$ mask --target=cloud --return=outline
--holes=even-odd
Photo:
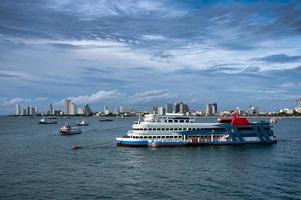
[[[284,54],[274,54],[276,55],[271,55],[260,58],[256,58],[256,60],[261,61],[267,62],[270,63],[286,63],[299,61],[301,60],[301,56],[291,56]]]
[[[301,87],[301,82],[286,82],[282,84],[281,83],[281,87],[289,89],[300,89]]]
[[[133,101],[140,102],[148,102],[156,100],[165,99],[170,97],[173,96],[170,92],[169,90],[148,90],[150,91],[146,91],[139,93],[137,93],[130,97]]]
[[[48,98],[46,97],[38,97],[34,99],[28,98],[14,97],[16,98],[0,98],[0,106],[11,106],[17,104],[32,104],[42,102],[48,101]]]
[[[260,71],[260,68],[256,66],[252,66],[244,68],[244,70],[242,71],[247,72],[256,72]]]
[[[91,95],[79,96],[75,96],[65,97],[70,100],[76,104],[82,105],[85,104],[89,104],[98,103],[102,100],[106,100],[117,99],[124,95],[119,92],[120,91],[114,90],[109,91],[103,90],[101,90],[96,93]],[[64,101],[64,99],[61,100],[55,103],[55,105],[63,105]]]

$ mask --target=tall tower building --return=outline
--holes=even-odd
[[[50,115],[53,115],[54,113],[53,107],[52,104],[50,104],[48,109],[48,113],[46,114]]]
[[[21,115],[21,108],[19,104],[16,104],[16,115]]]
[[[91,109],[88,104],[85,104],[84,110],[84,114],[87,115],[89,115],[93,113]]]
[[[166,113],[166,109],[163,107],[158,107],[158,114],[161,115],[165,115]]]
[[[65,98],[64,103],[64,114],[66,115],[70,115],[70,106],[71,100],[69,100]]]
[[[167,103],[166,106],[166,113],[173,113],[174,109],[173,111],[173,104]]]
[[[189,109],[188,105],[183,103],[184,102],[178,102],[180,103],[175,103],[175,113],[177,113],[186,114],[189,110]]]
[[[212,104],[207,104],[206,107],[206,112],[205,110],[206,115],[212,115],[213,114],[212,107],[213,107]]]
[[[301,98],[299,99],[297,99],[296,102],[296,112],[301,113]]]
[[[77,114],[76,111],[76,105],[70,101],[69,104],[70,108],[69,109],[69,115],[76,115]]]
[[[217,114],[217,110],[218,112],[217,107],[217,103],[213,103],[212,106],[212,113],[213,115]]]

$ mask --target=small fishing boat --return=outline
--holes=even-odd
[[[72,150],[81,149],[82,149],[82,147],[75,144],[76,145],[72,145]]]
[[[113,119],[111,118],[106,118],[102,117],[98,119],[100,120],[98,121],[102,122],[109,121],[113,121]]]
[[[60,134],[63,135],[70,135],[79,134],[81,133],[81,129],[77,127],[72,127],[69,125],[65,124],[64,126],[60,128]]]
[[[81,121],[77,121],[77,126],[87,126],[90,124],[88,122],[83,119]]]
[[[57,124],[57,121],[53,119],[42,118],[41,120],[40,118],[39,124]]]

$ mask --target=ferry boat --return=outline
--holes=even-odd
[[[129,130],[126,136],[122,137],[116,137],[117,143],[118,146],[147,147],[185,146],[211,145],[246,144],[272,144],[277,142],[276,138],[274,135],[271,124],[265,121],[255,122],[250,122],[245,118],[239,117],[237,112],[235,112],[232,117],[220,118],[217,123],[197,123],[193,117],[189,116],[169,114],[165,115],[149,114],[144,116],[144,120],[140,122],[140,120],[132,125],[132,130]]]
[[[63,135],[70,135],[79,134],[81,133],[81,129],[77,127],[71,127],[70,125],[66,124],[64,126],[60,128],[60,134]]]

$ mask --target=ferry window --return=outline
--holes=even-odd
[[[186,123],[190,122],[188,121],[190,120],[185,120]]]
[[[178,121],[179,120],[175,120],[173,121],[177,123]]]
[[[184,130],[181,128],[179,128],[179,130]]]
[[[147,136],[142,137],[145,138],[147,138]]]
[[[158,128],[157,127],[157,131],[160,131],[162,129]]]
[[[162,136],[162,138],[165,138],[165,136]]]
[[[183,123],[184,121],[185,120],[180,120],[180,123]]]
[[[162,128],[163,132],[165,129],[166,128]]]
[[[254,129],[251,127],[239,127],[238,130],[248,130],[252,131]]]
[[[154,131],[157,129],[155,128],[151,129]]]
[[[189,131],[191,131],[191,128],[188,128]]]
[[[167,132],[169,129],[170,128],[166,128]]]
[[[179,130],[177,129],[179,128],[174,128],[175,131]]]
[[[168,122],[172,122],[172,120],[168,120]]]
[[[148,129],[146,128],[142,129],[145,131]]]
[[[170,136],[166,136],[166,138],[170,138]]]
[[[172,131],[175,129],[171,128],[169,129]]]
[[[148,136],[149,139],[153,137],[152,136]]]

